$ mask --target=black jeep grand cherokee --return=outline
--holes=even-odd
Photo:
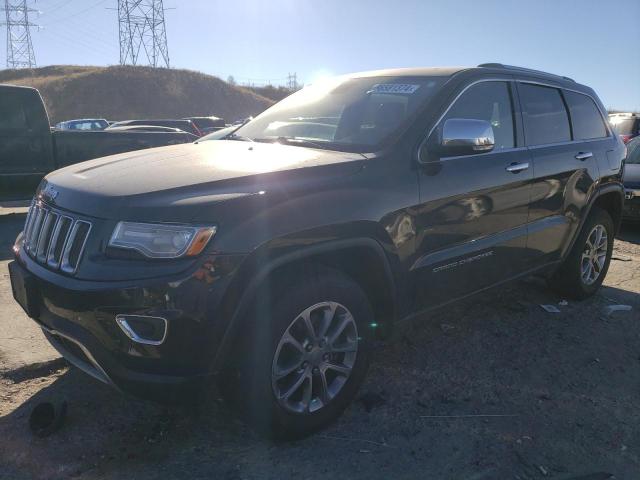
[[[366,373],[372,339],[389,334],[399,321],[503,282],[534,273],[547,275],[552,286],[577,299],[595,293],[607,272],[624,199],[622,179],[624,145],[606,123],[605,109],[592,90],[565,77],[499,64],[485,64],[475,68],[436,68],[389,70],[349,75],[320,82],[283,100],[221,141],[205,141],[118,155],[74,165],[49,174],[40,185],[10,267],[15,298],[42,328],[53,345],[72,363],[97,378],[128,392],[162,397],[215,376],[221,389],[257,428],[278,436],[297,436],[316,430],[337,417],[353,398]]]

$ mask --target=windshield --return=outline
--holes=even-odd
[[[373,151],[404,127],[445,81],[447,77],[370,77],[360,78],[338,77],[323,81],[305,88],[281,101],[238,130],[236,134],[240,137],[249,138],[257,141],[300,140],[310,142],[317,148],[330,148],[349,151]]]

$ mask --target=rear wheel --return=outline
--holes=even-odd
[[[583,228],[569,254],[559,269],[550,280],[551,286],[559,292],[572,298],[583,299],[594,294],[602,284],[608,270],[612,254],[614,237],[614,224],[610,215],[604,210],[594,207]]]
[[[333,270],[316,269],[278,279],[262,289],[251,314],[246,318],[245,332],[252,332],[247,342],[243,342],[241,356],[245,357],[241,363],[233,390],[232,403],[253,426],[270,437],[283,439],[301,437],[322,428],[337,418],[352,400],[365,377],[369,361],[368,347],[373,313],[366,295],[354,281],[342,274]]]

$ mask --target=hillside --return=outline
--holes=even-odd
[[[267,98],[276,102],[281,100],[285,98],[293,93],[293,91],[283,86],[278,86],[269,85],[260,87],[254,86],[246,86],[242,87],[259,95]]]
[[[119,66],[104,67],[78,66],[51,66],[28,70],[0,70],[0,83],[29,86],[39,89],[47,106],[52,124],[65,120],[76,118],[97,117],[112,120],[123,120],[135,118],[179,118],[187,116],[216,115],[231,121],[259,113],[271,105],[273,101],[243,88],[231,85],[216,77],[189,70],[167,69],[155,69],[147,67]]]

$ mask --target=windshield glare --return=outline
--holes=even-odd
[[[427,102],[444,82],[445,77],[372,77],[358,78],[338,77],[323,81],[305,88],[281,101],[238,130],[237,135],[263,141],[275,141],[279,139],[297,139],[315,142],[320,147],[324,146],[353,151],[372,151],[402,129],[421,106]]]

